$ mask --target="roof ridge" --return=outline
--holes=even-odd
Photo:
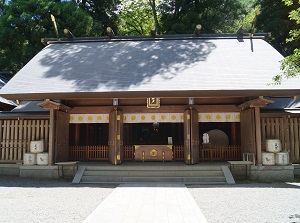
[[[263,39],[272,35],[269,33],[257,33],[252,36],[246,33],[240,36],[235,33],[224,33],[222,34],[201,34],[198,36],[194,34],[180,34],[162,35],[158,35],[154,37],[148,36],[116,36],[110,37],[106,36],[94,37],[85,37],[63,38],[59,39],[55,38],[45,38],[41,39],[41,42],[46,45],[52,44],[63,43],[69,43],[92,42],[107,42],[114,41],[118,42],[123,41],[145,41],[168,40],[178,40],[201,39]]]

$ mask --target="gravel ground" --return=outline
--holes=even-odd
[[[0,176],[0,222],[7,223],[60,223],[77,223],[81,222],[88,217],[93,210],[112,192],[116,185],[74,185],[69,182],[57,181],[33,180],[18,178]]]
[[[248,223],[300,223],[300,183],[271,183],[267,184],[257,183],[249,183],[245,184],[238,184],[230,186],[188,186],[190,192],[209,223],[233,223],[237,222]]]
[[[112,191],[118,185],[75,185],[65,181],[56,181],[34,180],[0,176],[0,222],[7,223],[28,223],[51,223],[55,222],[70,223],[82,222]],[[233,223],[237,222],[250,223],[300,223],[300,183],[270,183],[268,184],[243,182],[235,185],[213,186],[208,186],[190,185],[188,188],[209,223]]]

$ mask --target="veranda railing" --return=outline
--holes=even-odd
[[[200,148],[200,160],[203,161],[217,161],[236,160],[241,160],[242,158],[241,149],[240,145],[225,145],[227,146],[221,145],[212,145],[208,147],[204,147]]]
[[[240,145],[229,145],[225,146],[219,145],[213,145],[208,147],[201,147],[199,150],[200,161],[216,161],[237,160],[241,160],[242,158],[241,150]],[[82,160],[80,161],[96,160],[103,161],[108,160],[108,146],[70,146],[70,160]],[[173,161],[184,161],[184,147],[181,145],[173,145]],[[134,146],[130,145],[126,145],[124,148],[124,160],[129,161],[134,161]]]

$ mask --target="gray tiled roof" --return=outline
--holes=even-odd
[[[294,98],[290,97],[275,98],[273,97],[267,97],[265,98],[274,101],[274,103],[269,104],[265,107],[262,109],[300,109],[300,96]]]
[[[3,88],[8,81],[8,78],[3,75],[1,75],[1,73],[9,73],[7,72],[0,72],[0,85],[0,89]],[[1,103],[13,106],[17,106],[17,105],[14,101],[8,100],[2,97],[0,97],[0,103]]]
[[[46,47],[39,53],[18,73],[13,77],[9,83],[2,88],[0,95],[12,98],[16,95],[26,97],[27,94],[54,93],[58,94],[78,92],[96,92],[100,94],[110,92],[181,91],[201,91],[210,90],[215,91],[268,90],[272,91],[282,89],[294,90],[300,88],[300,78],[289,79],[281,85],[267,85],[272,81],[272,77],[281,73],[280,68],[280,62],[283,58],[274,48],[262,39],[246,39],[242,40],[234,39],[195,39],[185,40],[131,41],[91,42],[52,44]]]
[[[39,103],[44,102],[42,101],[22,101],[18,106],[11,111],[12,112],[47,112],[49,111],[37,105]]]

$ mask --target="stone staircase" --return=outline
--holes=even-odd
[[[212,165],[164,165],[159,165],[156,163],[153,165],[120,165],[116,166],[110,165],[91,166],[93,165],[80,166],[73,180],[73,183],[126,183],[149,182],[181,183],[188,184],[210,184],[214,185],[225,184],[233,184],[235,183],[228,166]]]

